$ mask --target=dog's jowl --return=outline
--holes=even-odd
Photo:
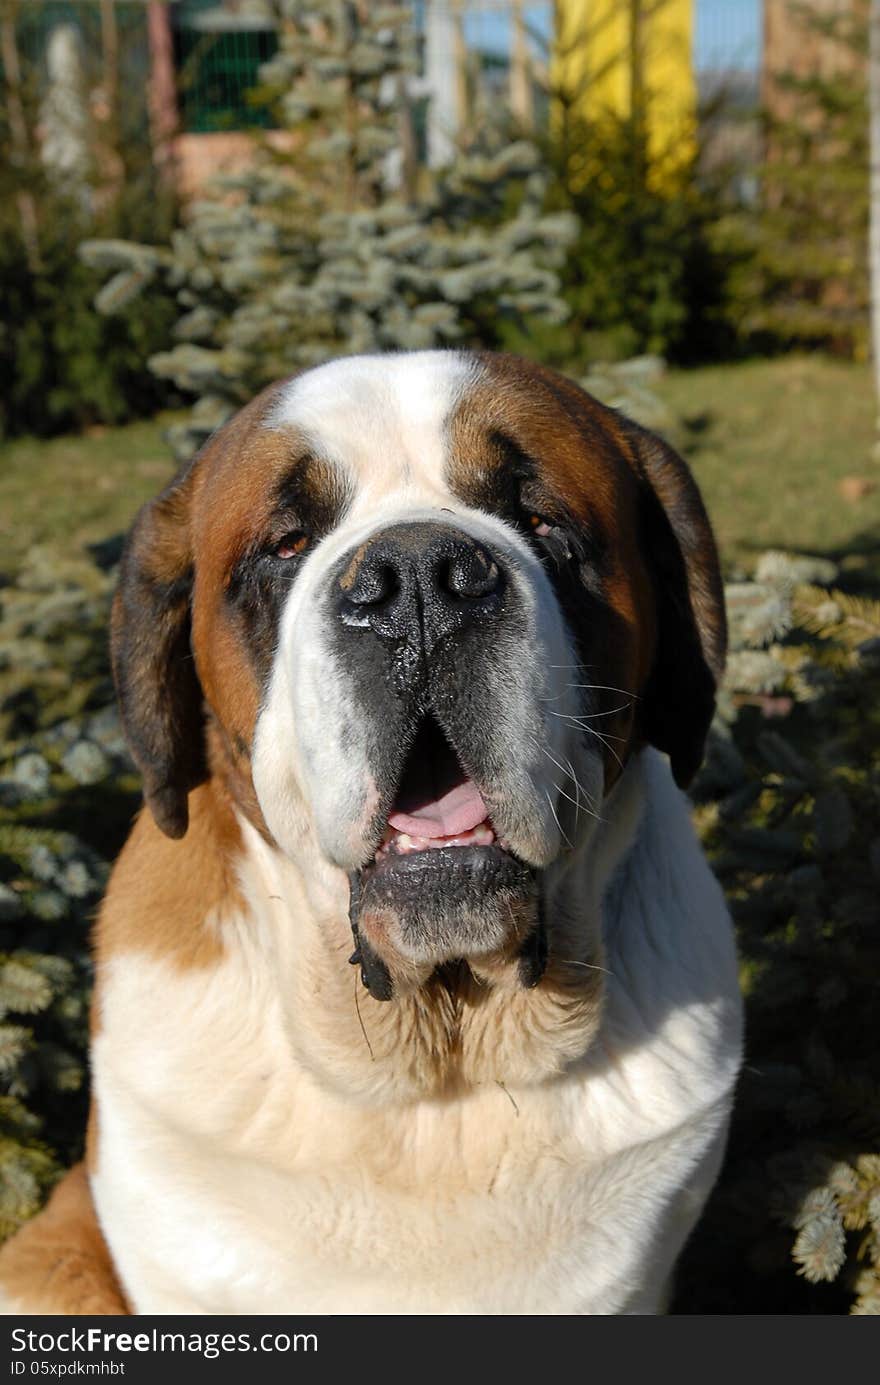
[[[608,1314],[662,1312],[676,1259],[718,1172],[740,1053],[740,1010],[730,918],[691,827],[685,789],[699,767],[724,658],[725,625],[716,547],[698,491],[684,463],[663,443],[554,374],[517,359],[455,351],[341,359],[269,388],[222,429],[133,525],[111,620],[113,662],[126,738],[143,776],[145,806],[115,867],[97,927],[92,1050],[93,1104],[85,1160],[0,1255],[0,1284],[9,1312]]]

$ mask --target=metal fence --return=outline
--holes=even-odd
[[[272,123],[268,105],[259,99],[259,69],[277,50],[277,36],[273,29],[211,31],[179,24],[175,30],[175,55],[179,84],[179,111],[181,127],[185,130],[199,133],[267,127]]]

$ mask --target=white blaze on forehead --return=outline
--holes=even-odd
[[[473,357],[454,351],[427,351],[412,354],[350,357],[332,361],[303,374],[285,387],[265,424],[271,428],[295,426],[324,458],[345,468],[363,488],[383,492],[410,484],[446,489],[447,421],[482,369]]]

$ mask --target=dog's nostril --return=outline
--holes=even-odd
[[[342,625],[371,631],[400,649],[433,648],[441,637],[502,614],[508,573],[489,548],[471,536],[439,524],[412,522],[385,529],[341,560],[335,586],[335,612]]]
[[[370,606],[379,605],[387,602],[400,592],[400,577],[396,569],[389,563],[376,563],[362,566],[354,583],[346,594],[351,603],[358,606]]]
[[[440,562],[436,570],[436,578],[440,589],[461,600],[480,600],[496,592],[500,585],[501,577],[497,563],[487,551],[478,545],[461,545],[451,555]]]

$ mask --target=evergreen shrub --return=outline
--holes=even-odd
[[[82,229],[61,225],[42,234],[40,268],[32,268],[20,236],[0,233],[0,438],[25,434],[48,436],[97,424],[117,424],[152,414],[169,401],[169,388],[146,369],[145,360],[166,341],[175,317],[174,299],[162,290],[147,295],[114,317],[103,317],[93,309],[101,279],[76,257],[76,240]]]

